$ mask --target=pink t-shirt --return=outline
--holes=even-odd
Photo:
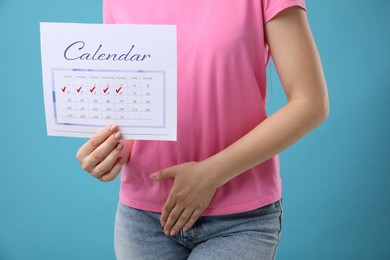
[[[103,6],[104,23],[153,24],[172,24],[177,26],[178,66],[178,118],[177,141],[135,141],[130,159],[121,172],[120,200],[126,205],[143,210],[161,212],[173,183],[172,179],[157,181],[150,179],[150,174],[164,168],[191,161],[201,161],[224,149],[254,128],[267,117],[265,106],[266,94],[266,65],[270,56],[264,37],[264,24],[285,8],[296,6],[306,9],[304,0],[140,0],[105,0]],[[210,204],[202,215],[221,215],[249,211],[277,201],[281,198],[281,181],[279,173],[279,157],[276,155],[257,166],[241,174],[218,189]]]

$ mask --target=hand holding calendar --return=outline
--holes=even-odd
[[[176,99],[177,70],[176,65],[176,26],[162,25],[128,25],[41,23],[41,43],[44,96],[47,130],[49,135],[80,137],[90,137],[100,129],[109,124],[118,124],[125,139],[154,140],[176,140],[176,120],[177,116]]]

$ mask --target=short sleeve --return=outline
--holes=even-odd
[[[306,11],[306,5],[304,0],[262,0],[263,6],[264,23],[268,22],[269,21],[273,18],[279,13],[285,9],[291,7],[296,6],[300,7]]]

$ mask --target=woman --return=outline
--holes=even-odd
[[[105,0],[103,8],[105,23],[160,24],[173,24],[177,26],[178,54],[178,132],[177,142],[157,141],[122,141],[120,129],[115,125],[108,126],[95,135],[79,149],[77,156],[82,168],[101,181],[111,181],[118,175],[123,165],[120,194],[115,226],[115,251],[118,259],[274,259],[279,241],[281,226],[281,186],[278,153],[290,146],[326,119],[329,113],[327,90],[319,56],[310,30],[305,11],[305,3],[300,0],[212,0],[161,0]],[[288,100],[287,104],[268,118],[265,110],[266,90],[266,67],[271,53]]]

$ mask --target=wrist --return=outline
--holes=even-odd
[[[207,177],[212,184],[217,188],[221,187],[231,179],[229,176],[233,174],[229,172],[228,163],[225,162],[216,156],[211,156],[213,157],[208,158],[203,161],[202,162],[204,169],[205,175],[206,173]]]

